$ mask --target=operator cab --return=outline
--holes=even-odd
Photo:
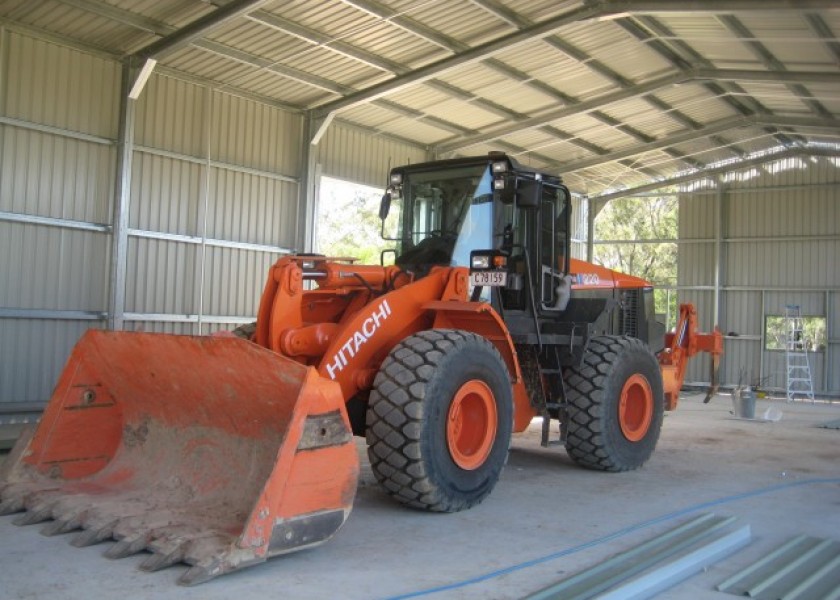
[[[468,247],[493,248],[491,216],[492,188],[486,161],[479,163],[472,159],[428,163],[395,169],[391,174],[391,184],[383,200],[383,208],[380,212],[383,219],[383,238],[396,241],[396,264],[421,276],[437,265],[469,266],[469,253],[464,251]],[[397,210],[390,212],[391,202]]]
[[[461,266],[470,268],[472,283],[479,288],[477,299],[491,301],[500,310],[562,310],[568,300],[570,288],[569,263],[570,195],[558,177],[527,169],[506,154],[493,152],[486,157],[463,158],[399,167],[391,171],[390,184],[381,204],[382,236],[395,242],[395,264],[422,277],[434,266]],[[499,288],[499,292],[491,299],[491,287]],[[531,289],[540,290],[532,296]]]

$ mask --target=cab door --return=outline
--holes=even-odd
[[[541,199],[538,211],[538,230],[537,234],[539,275],[539,301],[541,310],[556,310],[559,302],[559,289],[568,270],[569,233],[568,231],[570,219],[569,210],[568,193],[565,187],[545,183],[542,187]]]

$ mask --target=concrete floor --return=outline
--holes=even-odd
[[[660,443],[652,460],[640,471],[620,474],[595,473],[575,467],[561,448],[541,449],[538,425],[514,440],[508,464],[496,489],[484,503],[470,511],[449,515],[429,514],[403,509],[379,492],[365,458],[362,482],[352,515],[335,538],[318,548],[273,560],[191,589],[174,585],[184,565],[151,574],[137,571],[142,555],[112,562],[100,556],[108,544],[81,549],[73,548],[63,539],[38,536],[38,526],[15,527],[11,517],[0,517],[0,599],[91,599],[116,597],[168,599],[284,598],[293,599],[414,597],[439,586],[454,586],[427,597],[501,599],[521,597],[660,534],[702,511],[734,516],[752,528],[753,541],[744,549],[659,596],[676,600],[724,599],[733,597],[712,590],[715,585],[798,533],[840,539],[840,431],[815,427],[818,423],[840,418],[840,405],[811,404],[758,400],[757,416],[769,405],[783,411],[782,420],[774,423],[733,419],[728,394],[703,405],[699,394],[684,397],[677,411],[667,415]],[[669,514],[666,519],[594,545],[589,543]],[[589,547],[554,559],[551,555],[584,545]],[[834,479],[826,484],[812,481],[821,477]],[[732,497],[751,492],[759,492],[743,499]],[[467,582],[487,575],[478,583]]]

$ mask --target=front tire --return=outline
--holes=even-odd
[[[612,336],[600,336],[591,339],[582,363],[579,367],[567,369],[565,376],[568,400],[566,449],[571,458],[580,465],[590,469],[606,471],[628,471],[642,466],[652,455],[660,434],[664,413],[664,399],[661,370],[657,360],[645,343],[635,338]]]
[[[415,508],[441,512],[453,512],[466,509],[482,501],[493,489],[507,458],[512,428],[512,391],[509,373],[498,351],[484,338],[465,330],[428,330],[408,337],[392,349],[375,378],[367,412],[366,431],[369,457],[374,474],[385,491],[399,502]]]

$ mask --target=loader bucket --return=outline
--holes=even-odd
[[[117,540],[105,554],[114,559],[146,550],[151,552],[140,568],[153,571],[182,561],[192,565],[178,580],[186,586],[327,540],[343,524],[351,508],[359,472],[358,458],[339,385],[320,377],[315,370],[241,339],[98,331],[88,331],[75,346],[38,427],[20,439],[0,471],[0,515],[27,510],[14,521],[22,525],[54,519],[41,530],[48,535],[80,530],[70,542],[79,547],[113,538]]]

